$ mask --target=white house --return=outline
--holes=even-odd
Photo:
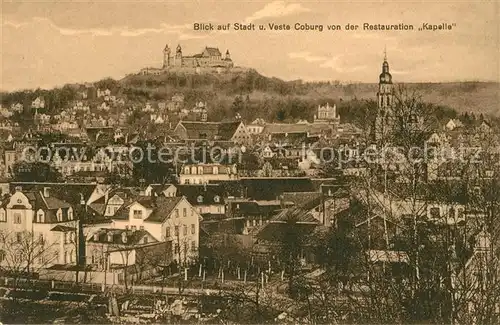
[[[123,207],[112,217],[112,228],[118,229],[145,230],[155,238],[158,242],[167,241],[171,241],[174,259],[181,263],[185,263],[192,259],[197,258],[199,245],[199,227],[201,219],[200,215],[184,197],[164,197],[144,196],[137,199]]]

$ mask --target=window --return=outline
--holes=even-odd
[[[62,221],[62,213],[61,209],[59,209],[56,214],[57,218],[57,221],[60,222]]]
[[[188,232],[187,229],[187,225],[184,225],[183,228],[183,235],[186,236]]]
[[[142,219],[142,210],[133,210],[133,218],[136,219]]]
[[[143,242],[145,244],[149,243],[148,242],[148,237],[146,237],[148,236],[144,237]]]
[[[6,215],[4,211],[2,211],[4,210],[0,211],[0,222],[6,222]]]
[[[191,251],[196,251],[196,242],[195,241],[191,241]]]
[[[175,226],[175,236],[179,236],[179,226]]]
[[[175,217],[178,218],[179,216],[179,210],[177,209],[175,209]]]
[[[455,218],[455,209],[452,207],[451,207],[448,212],[450,218]]]
[[[215,196],[214,198],[214,202],[219,203],[220,201],[220,197],[219,196]]]
[[[21,224],[21,214],[19,213],[15,213],[14,216],[14,224]]]
[[[176,243],[174,246],[174,253],[177,254],[179,253],[179,244]]]
[[[107,209],[107,214],[111,214],[111,207],[108,206]]]
[[[73,212],[71,208],[68,210],[68,220],[73,220]]]
[[[183,217],[187,217],[187,208],[183,208]]]
[[[434,207],[430,209],[430,217],[433,218],[439,218],[440,216],[440,209],[438,207]]]
[[[195,228],[195,224],[191,224],[191,234],[195,234],[196,230]]]
[[[198,203],[202,203],[203,201],[203,195],[202,197],[201,195],[197,197],[197,201]]]
[[[23,237],[21,232],[18,232],[17,231],[16,236],[17,243],[21,243],[23,238]]]
[[[165,230],[165,237],[168,238],[169,238],[171,234],[170,233],[170,227],[166,227]]]

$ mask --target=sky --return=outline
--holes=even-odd
[[[173,48],[180,44],[185,55],[199,54],[205,46],[217,47],[224,53],[228,48],[235,65],[254,68],[264,75],[290,80],[339,80],[345,82],[378,82],[385,47],[394,82],[499,81],[500,72],[499,61],[500,1],[494,0],[460,1],[304,1],[300,2],[282,1],[138,1],[28,1],[1,1],[1,61],[0,90],[10,90],[36,88],[49,88],[75,82],[92,82],[107,77],[120,78],[146,67],[160,67],[162,63],[162,51],[166,44]],[[360,31],[364,23],[375,24],[412,24],[417,28],[424,24],[455,24],[450,31]],[[232,24],[255,24],[256,31],[195,31],[193,23]],[[324,31],[294,31],[295,23],[324,25]],[[269,31],[269,23],[291,25],[291,31]],[[361,27],[356,31],[345,31],[345,24],[357,24]],[[341,31],[327,30],[326,25],[341,25]],[[261,23],[267,30],[257,30]]]

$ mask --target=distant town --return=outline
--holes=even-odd
[[[162,66],[143,69],[119,81],[110,79],[53,89],[6,93],[2,98],[0,122],[2,165],[0,221],[0,297],[11,302],[43,301],[50,310],[52,300],[84,303],[100,321],[150,323],[198,322],[213,323],[410,323],[491,324],[500,322],[500,276],[498,267],[500,228],[500,124],[494,116],[466,113],[424,102],[420,93],[393,79],[387,55],[381,58],[377,89],[370,100],[331,98],[310,100],[292,97],[316,85],[289,84],[261,76],[253,70],[237,66],[228,49],[206,46],[197,53],[186,55],[180,44],[163,47]]]

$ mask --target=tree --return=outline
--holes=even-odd
[[[40,162],[30,162],[22,161],[14,164],[12,168],[12,173],[14,181],[23,182],[59,182],[62,180],[62,176],[54,167],[49,164]]]
[[[55,244],[48,243],[42,234],[38,234],[27,231],[16,232],[0,231],[0,266],[8,276],[14,277],[14,284],[16,288],[21,277],[30,277],[38,272],[42,269],[54,263],[57,258],[57,248]]]

